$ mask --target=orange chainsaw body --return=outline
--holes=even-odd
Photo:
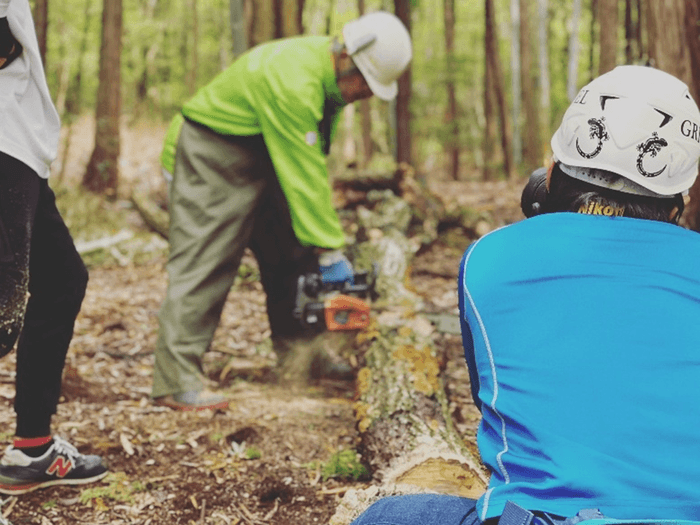
[[[345,330],[364,329],[369,325],[370,315],[370,305],[363,300],[359,298],[347,295],[337,295],[325,300],[324,305],[325,322],[327,329],[332,331],[339,330]]]

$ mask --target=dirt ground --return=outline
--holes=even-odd
[[[110,475],[101,482],[81,487],[54,487],[3,500],[0,512],[14,524],[243,524],[310,525],[326,523],[347,489],[366,486],[369,481],[349,481],[323,477],[322,466],[335,452],[355,448],[358,439],[352,411],[353,383],[319,383],[293,391],[278,387],[270,378],[274,362],[261,285],[253,279],[240,279],[230,295],[205,365],[213,387],[223,391],[233,399],[229,411],[178,413],[153,405],[149,399],[158,310],[166,285],[164,249],[143,263],[91,267],[88,291],[77,324],[64,375],[63,396],[54,420],[55,432],[71,440],[82,452],[104,455],[110,466]],[[469,240],[459,236],[449,236],[416,259],[410,284],[435,309],[453,313],[457,307],[456,276],[460,257]],[[519,190],[503,183],[437,183],[437,191],[480,210],[490,218],[489,228],[517,219]],[[435,340],[447,357],[445,381],[455,422],[467,439],[473,439],[479,416],[470,399],[468,380],[458,335],[439,334]],[[155,168],[160,145],[160,131],[123,136],[124,172],[135,177]],[[14,353],[0,361],[0,446],[10,444],[14,431]],[[69,163],[85,162],[90,148],[74,153]],[[255,262],[248,254],[243,262],[254,268]],[[134,228],[146,228],[135,220]]]

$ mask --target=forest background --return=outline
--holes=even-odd
[[[583,83],[621,63],[649,64],[681,77],[696,92],[700,85],[699,0],[688,0],[276,0],[36,0],[32,3],[51,93],[68,130],[77,117],[91,112],[96,118],[94,151],[82,177],[82,186],[109,197],[116,195],[119,179],[120,128],[142,121],[166,123],[186,100],[249,47],[269,39],[300,34],[340,34],[343,24],[364,12],[382,9],[395,12],[409,27],[415,44],[411,68],[400,80],[400,96],[391,104],[372,99],[346,107],[345,122],[329,161],[332,175],[351,167],[380,170],[397,161],[408,163],[424,178],[491,180],[524,178],[549,158],[549,139],[565,109]],[[700,223],[693,203],[686,223],[694,228]],[[64,133],[63,154],[70,148],[71,133]],[[700,194],[697,184],[690,196]],[[61,172],[61,159],[53,168]]]

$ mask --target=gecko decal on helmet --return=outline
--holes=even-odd
[[[659,153],[661,149],[668,146],[668,142],[663,138],[659,137],[658,132],[653,132],[652,137],[637,146],[637,149],[640,153],[637,159],[637,163],[636,165],[639,172],[645,177],[656,177],[662,174],[668,166],[666,164],[659,170],[652,172],[647,172],[643,165],[644,157],[648,154],[652,157],[656,157]]]
[[[598,139],[597,145],[593,151],[589,153],[583,151],[580,146],[578,137],[576,140],[576,148],[581,157],[588,159],[591,159],[598,155],[602,149],[604,141],[609,140],[609,136],[606,130],[604,120],[605,122],[605,117],[599,118],[601,119],[592,118],[587,121],[590,126],[589,135],[590,139]]]

